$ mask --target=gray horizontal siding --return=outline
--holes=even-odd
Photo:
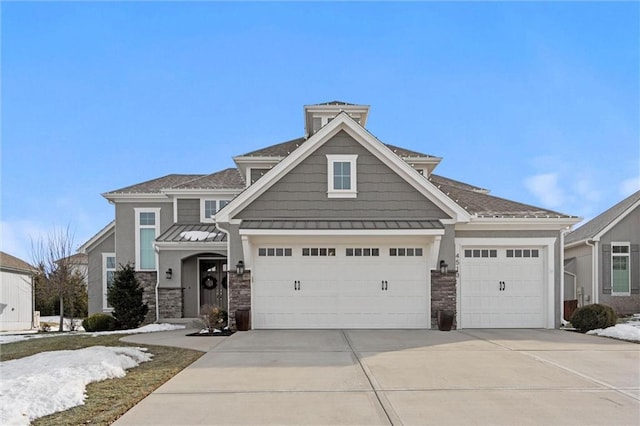
[[[245,219],[292,218],[374,218],[378,219],[413,218],[449,218],[446,214],[346,133],[340,132],[287,174],[235,217]],[[357,154],[357,198],[345,199],[327,198],[327,154]]]
[[[270,170],[268,169],[258,169],[260,168],[253,169],[252,167],[251,172],[251,184],[255,183],[260,178]]]
[[[194,224],[200,222],[200,199],[177,199],[177,223],[189,223]]]

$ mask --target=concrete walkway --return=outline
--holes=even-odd
[[[297,330],[240,332],[226,338],[185,338],[183,333],[173,332],[131,336],[126,340],[142,344],[184,344],[206,348],[206,354],[147,397],[117,421],[117,425],[162,424],[180,425],[211,424],[228,424],[417,425],[514,425],[640,425],[640,345],[557,330],[468,330],[448,332],[417,330]]]

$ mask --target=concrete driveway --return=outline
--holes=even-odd
[[[289,330],[239,332],[228,338],[205,338],[206,354],[162,386],[119,419],[118,425],[147,424],[223,424],[422,425],[514,425],[542,424],[547,425],[640,425],[640,345],[557,330],[468,330],[448,332],[417,330]]]

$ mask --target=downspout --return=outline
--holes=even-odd
[[[597,303],[597,250],[596,252],[597,246],[597,242],[593,242],[596,244],[591,244],[588,239],[584,243],[592,248],[592,294],[591,303]]]
[[[160,281],[159,279],[160,275],[159,264],[159,251],[158,246],[154,244],[155,253],[156,259],[156,281],[154,290],[155,294],[155,323],[159,323],[160,318],[159,313],[159,285]]]
[[[564,262],[565,258],[564,253],[564,247],[565,235],[571,231],[570,227],[568,227],[563,230],[561,230],[560,235],[560,265],[561,269],[560,280],[560,323],[562,324],[564,320]]]

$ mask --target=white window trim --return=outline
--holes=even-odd
[[[610,270],[611,296],[630,296],[631,280],[631,259],[630,254],[631,248],[629,242],[611,242],[611,253]],[[614,265],[614,257],[627,257],[628,259],[627,263],[628,269],[628,291],[624,292],[615,292],[614,288],[613,267]],[[627,253],[614,253],[613,246],[623,247],[627,247]]]
[[[221,209],[220,204],[221,201],[226,201],[228,204],[231,200],[227,199],[215,198],[210,198],[200,198],[200,218],[201,222],[206,223],[215,223],[215,215],[211,217],[205,217],[205,201],[216,201],[216,212]]]
[[[335,155],[327,154],[327,190],[328,198],[357,198],[357,159],[358,155]],[[351,175],[350,177],[351,189],[345,190],[338,190],[333,188],[334,180],[334,164],[337,162],[349,162],[351,165]]]
[[[160,223],[160,214],[161,208],[134,208],[135,218],[135,271],[153,271],[157,270],[158,264],[157,253],[156,255],[155,268],[147,269],[140,268],[141,261],[140,254],[140,228],[155,228],[155,238],[159,237]],[[140,225],[140,213],[155,213],[155,226],[147,225]]]
[[[108,307],[107,296],[107,272],[111,270],[115,272],[117,268],[110,269],[112,268],[107,269],[107,257],[116,257],[115,253],[102,253],[102,281],[103,297],[102,308],[103,312],[112,312],[113,308]]]

